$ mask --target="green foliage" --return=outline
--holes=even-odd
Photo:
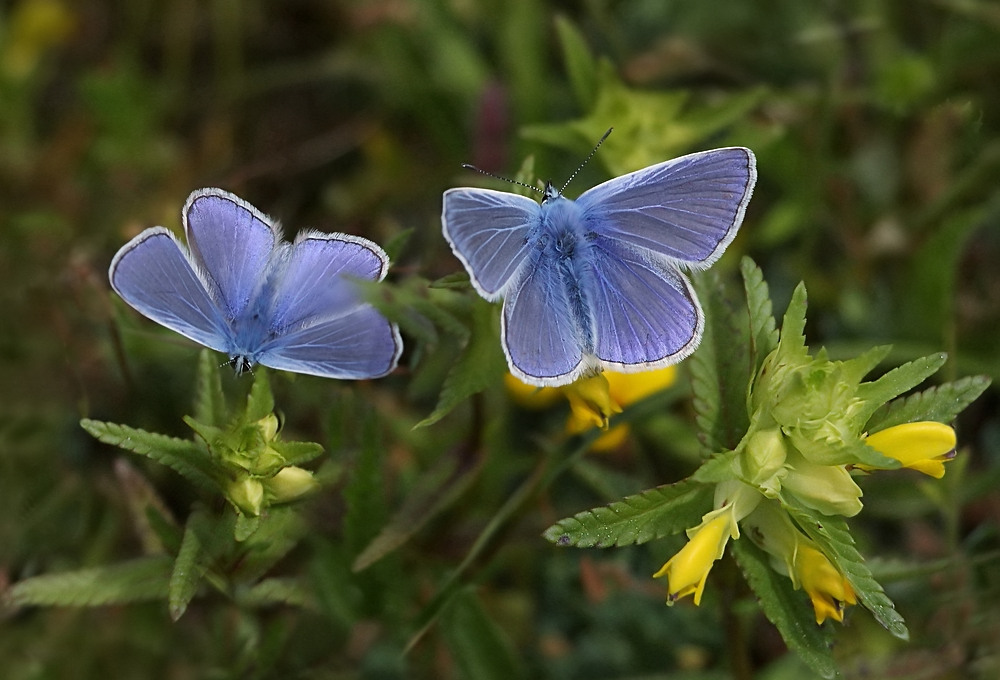
[[[765,553],[749,541],[738,541],[732,546],[733,554],[748,584],[758,599],[762,612],[781,634],[782,638],[807,666],[823,679],[837,677],[838,671],[831,650],[835,639],[832,626],[817,626],[811,611],[805,605],[805,596],[802,592],[793,590],[790,580],[773,569]]]
[[[6,680],[52,677],[290,678],[309,677],[697,677],[905,676],[918,658],[927,677],[997,678],[999,590],[995,531],[981,510],[998,503],[997,329],[1000,325],[1000,105],[997,12],[986,0],[890,3],[666,3],[445,2],[434,0],[269,3],[19,0],[0,10],[0,492],[0,667]],[[462,162],[530,183],[567,178],[609,126],[615,131],[568,189],[571,196],[616,174],[706,148],[741,144],[757,154],[759,179],[740,234],[710,271],[692,274],[706,314],[705,340],[668,391],[627,407],[610,422],[620,443],[602,453],[590,449],[603,432],[569,433],[564,396],[543,407],[525,406],[504,394],[496,306],[481,302],[440,233],[441,190],[468,183],[531,195],[531,191],[463,171]],[[235,191],[284,223],[361,234],[383,245],[393,261],[386,282],[364,287],[374,305],[400,326],[406,347],[398,371],[381,381],[341,382],[262,370],[234,379],[219,356],[143,319],[110,293],[105,272],[116,249],[145,227],[161,224],[181,234],[178,208],[190,190],[209,184]],[[852,436],[921,420],[954,423],[958,444],[942,481],[909,470],[854,472],[864,510],[846,521],[804,507],[784,485],[767,488],[851,581],[863,605],[846,609],[847,624],[816,625],[809,599],[745,535],[727,545],[740,570],[720,563],[708,578],[701,607],[663,605],[665,581],[648,579],[708,509],[718,485],[770,474],[775,460],[748,452],[768,440],[775,456],[821,431],[838,436],[848,419]],[[799,417],[818,386],[859,384],[864,400],[852,417],[753,428],[747,400],[779,338],[773,314],[794,300],[781,339],[802,380],[787,394]],[[811,452],[887,468],[900,464],[851,439]],[[575,545],[628,544],[616,550],[558,550],[560,535]],[[785,655],[761,611],[788,642]],[[806,478],[814,492],[831,480]]]
[[[634,496],[629,496],[600,508],[585,511],[557,523],[547,529],[544,535],[546,539],[559,546],[608,548],[643,543],[677,533],[694,524],[711,506],[711,488],[703,484],[691,482],[682,482],[677,484],[650,489]]]

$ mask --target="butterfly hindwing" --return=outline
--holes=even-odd
[[[707,267],[719,257],[735,236],[741,223],[756,180],[756,163],[752,151],[741,147],[730,147],[691,154],[615,178],[586,191],[577,199],[588,227],[604,236],[693,268]]]
[[[289,330],[274,341],[265,345],[259,356],[259,363],[273,368],[337,379],[362,379],[383,377],[395,368],[402,349],[402,344],[397,327],[389,322],[370,305],[354,306],[349,313]]]
[[[536,201],[520,195],[486,189],[456,188],[445,191],[442,218],[444,235],[455,253],[464,264],[477,290],[488,300],[495,300],[504,294],[506,288],[516,281],[518,273],[529,253],[529,237],[539,224],[540,206]]]
[[[507,294],[504,300],[502,322],[502,343],[512,372],[522,381],[537,385],[566,384],[585,370],[583,332],[574,313],[565,284],[556,266],[550,260],[540,260],[533,263]]]
[[[605,368],[626,372],[652,369],[675,363],[686,357],[695,349],[701,338],[704,322],[702,310],[686,277],[655,259],[642,256],[640,252],[607,239],[598,239],[590,249],[594,273],[591,285],[586,293],[594,322],[594,354]]]
[[[144,231],[119,250],[109,267],[109,280],[114,290],[131,306],[150,319],[193,340],[218,351],[228,352],[231,341],[231,333],[226,322],[222,317],[216,301],[209,293],[204,282],[197,273],[186,250],[169,231],[161,227],[154,227]]]

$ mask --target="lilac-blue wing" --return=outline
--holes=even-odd
[[[396,366],[403,346],[397,329],[368,304],[355,307],[344,315],[293,329],[265,344],[258,358],[259,363],[272,368],[338,379],[364,379],[381,377],[391,372]]]
[[[127,303],[146,317],[190,339],[215,350],[228,353],[232,350],[231,331],[215,301],[194,268],[186,250],[169,231],[161,227],[146,229],[120,249],[113,259],[109,269],[109,279],[112,287]]]
[[[193,192],[188,198],[182,212],[187,240],[194,262],[200,266],[207,280],[207,284],[219,301],[223,312],[229,320],[236,319],[257,296],[268,271],[268,264],[279,238],[276,230],[271,221],[253,206],[234,195],[219,189],[207,188]]]
[[[593,265],[593,275],[586,294],[594,321],[594,353],[604,367],[625,372],[653,369],[679,362],[691,354],[700,342],[704,326],[704,316],[689,280],[674,268],[631,248],[605,238],[598,238],[589,250]]]
[[[511,193],[475,188],[453,188],[444,193],[442,220],[444,236],[469,273],[473,284],[479,293],[488,300],[495,300],[504,295],[507,288],[514,283],[530,251],[529,238],[540,225],[540,205],[532,199]]]
[[[511,372],[523,382],[540,386],[554,386],[567,384],[587,370],[584,347],[586,336],[576,320],[566,288],[555,265],[546,261],[538,261],[526,270],[525,274],[505,296],[503,308],[501,339]]]
[[[318,232],[303,232],[287,250],[273,292],[272,316],[269,324],[272,332],[279,334],[290,328],[344,315],[362,303],[354,279],[378,281],[385,277],[388,267],[388,257],[379,246],[364,238],[342,234],[325,234]]]
[[[588,229],[601,235],[695,268],[705,267],[716,261],[735,237],[744,216],[756,179],[755,157],[748,148],[730,147],[691,154],[618,177],[588,190],[577,199]]]

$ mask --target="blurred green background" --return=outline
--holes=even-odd
[[[808,337],[836,357],[893,342],[895,363],[944,349],[950,356],[943,380],[980,372],[1000,379],[1000,7],[990,0],[767,0],[763,2],[468,0],[9,0],[0,6],[0,588],[29,576],[121,561],[144,551],[133,503],[155,490],[167,508],[182,517],[195,495],[174,473],[99,445],[78,427],[80,417],[94,417],[187,437],[197,353],[188,342],[140,318],[111,294],[105,272],[116,249],[146,226],[179,227],[182,202],[193,189],[214,185],[236,193],[282,222],[288,236],[305,227],[361,234],[385,245],[394,258],[388,281],[401,286],[461,270],[440,233],[441,191],[483,181],[460,168],[463,161],[512,177],[529,157],[541,178],[567,178],[608,126],[617,130],[567,191],[571,197],[609,176],[690,151],[737,143],[754,149],[760,178],[739,238],[717,268],[732,277],[741,254],[751,254],[764,270],[780,313],[799,279],[810,289]],[[7,678],[475,678],[728,678],[719,598],[668,609],[651,574],[677,546],[668,542],[607,552],[558,550],[539,536],[552,521],[623,494],[678,479],[693,469],[691,416],[682,376],[665,412],[640,423],[620,451],[585,461],[517,512],[464,573],[466,587],[406,654],[428,602],[513,491],[534,470],[540,450],[560,440],[565,411],[526,413],[510,405],[500,384],[430,428],[410,429],[432,411],[457,340],[406,339],[408,349],[395,376],[364,385],[274,375],[275,395],[295,438],[320,441],[353,486],[329,488],[305,505],[311,535],[278,569],[310,580],[319,596],[313,606],[249,612],[209,594],[173,624],[163,603],[89,609],[0,609],[0,676]],[[1000,672],[1000,419],[994,387],[958,421],[960,456],[940,483],[900,473],[865,480],[865,512],[853,522],[862,548],[911,627],[911,643],[894,641],[857,607],[839,634],[838,654],[846,677],[989,678]],[[473,470],[462,492],[392,555],[356,575],[350,563],[392,514],[442,481],[442,459]],[[760,677],[804,677],[750,601],[738,602]],[[224,382],[235,396],[248,385],[225,372]],[[371,449],[378,452],[377,467],[357,465]]]

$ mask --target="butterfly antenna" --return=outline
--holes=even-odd
[[[539,193],[544,193],[541,188],[522,182],[504,177],[481,169],[471,164],[462,164],[463,168],[475,171],[486,176],[503,181],[527,188]]]
[[[559,193],[561,195],[570,182],[573,180],[582,169],[591,159],[595,154],[601,145],[613,131],[613,128],[609,128],[597,143],[589,154],[573,173],[569,177],[560,190]]]

